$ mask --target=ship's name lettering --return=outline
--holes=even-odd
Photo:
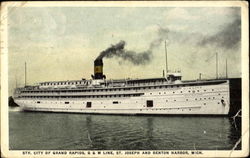
[[[22,154],[25,155],[31,155],[31,152],[29,151],[23,151]]]
[[[53,151],[54,156],[55,155],[60,155],[58,154],[65,155],[68,153],[66,151]]]
[[[43,151],[34,151],[33,154],[36,155],[42,155],[43,153]]]
[[[83,151],[69,151],[69,154],[72,155],[85,155],[85,152]]]

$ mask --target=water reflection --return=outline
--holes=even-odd
[[[153,138],[153,119],[154,118],[150,117],[145,120],[147,120],[146,124],[147,122],[146,132],[147,130],[146,135],[146,143],[148,147],[154,149],[154,146],[152,144],[153,140],[152,142]]]
[[[241,118],[237,118],[235,119],[229,119],[231,126],[230,125],[229,139],[231,140],[228,142],[232,144],[233,147],[235,145],[235,141],[236,143],[239,139],[239,135],[240,137],[242,129],[241,122]],[[235,149],[236,150],[241,150],[242,146],[241,142],[240,144],[237,145]]]
[[[142,149],[147,150],[179,150],[183,149],[190,150],[194,149],[209,150],[227,150],[232,149],[235,143],[240,138],[241,129],[236,130],[229,118],[225,117],[186,117],[132,116],[106,115],[95,115],[73,114],[49,113],[21,112],[10,112],[10,148],[13,149],[79,149],[83,150],[86,149],[97,149],[103,150],[107,149],[114,150],[138,150]]]

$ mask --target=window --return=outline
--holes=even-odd
[[[113,101],[113,104],[118,104],[118,101]]]
[[[40,101],[38,101],[36,102],[40,104]]]
[[[86,107],[87,108],[91,108],[92,104],[91,102],[87,102]]]
[[[65,102],[65,104],[69,104],[69,102]]]
[[[153,107],[153,100],[147,100],[147,107]]]

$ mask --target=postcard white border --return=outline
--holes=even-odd
[[[27,150],[23,151],[15,150],[9,150],[9,142],[8,105],[8,35],[7,28],[8,30],[7,8],[10,7],[71,7],[75,6],[80,7],[150,7],[176,7],[237,7],[241,7],[242,37],[242,126],[242,150],[236,151],[213,150],[211,151],[206,150],[202,150],[203,154],[201,155],[192,155],[195,157],[244,157],[248,155],[249,151],[249,82],[249,40],[248,33],[249,35],[248,7],[248,3],[244,1],[167,1],[112,1],[101,1],[83,2],[85,1],[77,2],[58,2],[5,2],[1,4],[1,156],[6,157],[75,157],[136,157],[140,156],[147,157],[188,157],[191,155],[184,155],[180,154],[174,155],[107,155],[104,154],[98,155],[89,154],[91,155],[55,155],[51,154],[37,155],[26,155],[22,153],[26,151],[36,152],[41,150]],[[54,151],[42,150],[45,154],[46,151],[51,153]],[[64,150],[68,152],[70,150]],[[87,152],[86,150],[83,151]]]

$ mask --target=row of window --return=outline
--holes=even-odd
[[[148,108],[149,107],[153,107],[153,100],[147,100],[146,104]],[[114,101],[113,100],[113,104],[118,104],[122,102]],[[199,99],[195,98],[195,100],[206,100],[206,98],[201,98]],[[221,102],[223,103],[226,102],[222,99],[225,97],[222,97]],[[213,97],[210,98],[210,97],[207,99],[215,99],[215,97],[211,98]],[[69,104],[69,102],[65,102],[65,104]],[[175,102],[176,100],[177,99],[172,100]],[[189,99],[186,99],[186,101],[189,101]],[[169,100],[166,100],[166,102],[169,102]],[[37,101],[37,103],[40,103],[40,101]],[[220,104],[220,102],[217,103]],[[203,104],[206,105],[206,103]],[[102,102],[101,103],[102,105]]]
[[[166,94],[166,92],[161,93],[163,92],[159,92],[159,94]],[[175,94],[177,92],[174,91],[171,93]],[[193,90],[192,93],[195,93],[196,91]],[[183,93],[183,91],[180,91],[180,93]],[[197,92],[201,92],[198,90],[197,90]],[[191,91],[187,91],[190,93],[191,93]],[[204,90],[205,93],[207,90]],[[214,91],[214,89],[211,90]],[[152,95],[152,93],[149,94]],[[219,93],[219,95],[220,95],[220,94]]]
[[[120,91],[124,90],[122,91],[129,90],[136,90],[147,89],[151,89],[151,88],[153,89],[153,87],[136,87],[134,88],[127,88],[111,89],[99,89],[79,90],[75,89],[77,90],[69,90],[53,91],[21,91],[21,93],[59,93],[74,92],[102,92],[106,91],[104,92],[113,91]],[[189,94],[190,93],[200,92],[200,90],[191,90],[193,91],[188,90]],[[204,92],[208,91],[210,91],[205,89],[203,90]],[[211,89],[211,91],[214,91],[214,89]],[[180,91],[180,93],[183,93],[183,91]],[[154,87],[155,90],[157,88],[155,87]],[[172,92],[175,93],[175,91]],[[161,92],[158,93],[161,94]],[[163,93],[166,94],[166,92]]]
[[[53,86],[58,85],[69,85],[82,84],[86,84],[86,82],[80,81],[77,81],[73,82],[56,82],[44,83],[40,83],[41,86],[46,86],[55,85]]]
[[[19,96],[19,98],[104,98],[121,97],[135,97],[140,96],[145,94],[141,93],[138,93],[140,94],[123,94],[107,95],[88,95],[72,96]],[[205,97],[201,98],[194,98],[194,100],[206,100],[215,99],[215,97]],[[187,102],[190,99],[186,99]],[[166,100],[167,103],[170,100]],[[224,97],[225,96],[222,96],[222,100]],[[219,92],[218,95],[221,95]],[[152,93],[149,94],[152,95]],[[176,101],[176,99],[173,100]],[[164,93],[165,95],[165,92]]]
[[[81,84],[85,84],[90,82],[86,81],[74,81],[72,82],[66,81],[64,82],[56,82],[40,83],[41,87],[42,86],[59,85],[68,85]],[[154,82],[149,82],[145,81],[147,82],[127,82],[132,85],[137,84],[149,84],[154,83],[152,84],[160,83],[164,83],[164,81]],[[208,85],[214,84],[216,83],[205,83]],[[191,84],[194,85],[201,85],[199,84]],[[181,85],[183,87],[187,85]]]
[[[151,109],[152,106],[153,108],[153,100],[147,100],[146,105],[147,103],[147,107],[148,107],[152,110],[167,110],[165,109]],[[92,102],[87,102],[86,104],[86,108],[91,108],[92,106]],[[113,104],[118,104],[118,101],[113,101]],[[69,104],[69,102],[65,102],[65,104]],[[39,101],[37,101],[37,103],[42,103]],[[191,111],[190,107],[189,110],[190,111]],[[142,109],[139,110],[142,111]],[[179,109],[181,108],[176,108]],[[174,109],[176,109],[175,107]],[[183,112],[183,109],[182,110]]]
[[[140,94],[125,94],[117,95],[119,94],[113,95],[92,95],[86,96],[88,95],[76,96],[22,96],[22,98],[104,98],[119,97],[134,97],[143,95],[142,93]]]

